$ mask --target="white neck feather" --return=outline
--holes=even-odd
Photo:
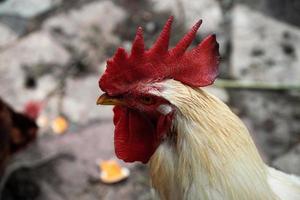
[[[170,200],[195,200],[199,199],[204,200],[239,200],[243,199],[252,200],[269,200],[278,199],[272,191],[268,182],[268,169],[262,161],[250,136],[246,128],[236,115],[232,113],[226,105],[216,98],[201,90],[193,89],[175,81],[169,81],[164,83],[164,88],[163,97],[167,99],[177,107],[176,115],[173,121],[173,126],[170,135],[159,147],[150,160],[150,168],[151,178],[153,186],[157,191],[161,199]]]

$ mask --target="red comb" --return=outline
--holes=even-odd
[[[136,35],[132,45],[131,53],[128,55],[123,48],[119,48],[113,57],[107,61],[107,68],[104,74],[99,81],[99,85],[102,90],[113,96],[121,94],[128,91],[132,88],[136,87],[141,82],[148,82],[160,81],[164,79],[174,79],[192,87],[197,87],[209,85],[213,83],[218,74],[219,55],[218,46],[215,35],[211,35],[204,39],[201,43],[191,50],[187,50],[187,49],[195,37],[198,30],[202,22],[200,19],[192,28],[178,43],[175,47],[169,50],[168,48],[169,44],[171,25],[173,21],[172,15],[167,21],[163,29],[155,43],[149,50],[145,50],[143,35],[143,31],[140,26],[137,30]]]

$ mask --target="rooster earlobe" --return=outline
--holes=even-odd
[[[172,23],[174,18],[173,16],[170,16],[166,23],[165,24],[163,28],[163,29],[160,34],[150,51],[152,55],[153,54],[163,54],[167,52],[168,51],[169,43],[170,36]]]
[[[198,30],[202,23],[202,20],[199,20],[192,28],[178,43],[171,51],[171,54],[175,57],[177,57],[183,55],[195,37]]]
[[[144,53],[145,50],[143,49],[145,48],[144,45],[143,30],[140,26],[137,30],[136,35],[134,41],[132,45],[131,53],[131,57],[138,58],[138,57],[142,57]]]

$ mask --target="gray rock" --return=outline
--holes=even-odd
[[[298,140],[299,136],[300,125],[298,120],[300,104],[299,98],[291,96],[285,95],[279,92],[261,91],[231,91],[230,95],[233,107],[238,111],[238,114],[247,125],[261,153],[267,162],[272,161],[286,152]]]
[[[1,52],[0,57],[0,70],[11,68],[17,68],[22,65],[25,66],[30,66],[42,64],[46,65],[50,65],[52,66],[57,65],[61,66],[65,65],[70,61],[70,57],[69,53],[54,40],[52,36],[45,32],[38,32],[31,34],[24,38],[16,45]]]
[[[300,175],[300,144],[299,144],[296,146],[287,153],[280,157],[273,161],[272,165],[288,173]]]
[[[0,36],[1,34],[0,41],[0,50],[13,42],[17,39],[17,34],[8,27],[5,25],[1,23],[0,24]]]
[[[96,103],[97,98],[102,94],[101,90],[99,88],[98,83],[100,75],[92,75],[82,78],[71,78],[67,80],[67,87],[65,93],[65,97],[63,101],[63,113],[70,119],[80,125],[85,124],[92,121],[111,121],[113,117],[112,106],[97,106]]]
[[[28,33],[28,32],[32,27],[33,24],[31,20],[29,19],[23,18],[19,16],[14,16],[11,15],[7,16],[0,16],[1,25],[2,24],[10,28],[9,29],[11,30],[20,37],[23,36]]]
[[[33,76],[37,79],[50,72],[61,71],[63,66],[67,65],[70,61],[71,58],[69,53],[62,47],[48,34],[44,32],[38,32],[29,35],[13,46],[5,50],[0,53],[0,81],[1,85],[6,85],[6,87],[0,87],[0,96],[13,104],[17,109],[23,107],[24,103],[33,98],[37,98],[38,99],[43,97],[56,85],[52,83],[58,82],[52,77],[45,77],[38,81],[36,90],[24,88],[27,75]]]
[[[233,21],[232,30],[233,45],[232,60],[232,74],[235,78],[245,80],[260,81],[280,83],[300,83],[300,31],[296,28],[273,19],[243,6],[238,5],[234,8],[232,17]]]
[[[2,3],[0,3],[0,16],[3,15],[15,15],[20,16],[25,18],[29,18],[34,17],[38,15],[51,9],[56,6],[60,3],[60,0],[28,0],[24,1],[16,0],[7,0]]]
[[[179,0],[173,1],[175,0],[167,0],[163,1],[159,0],[152,0],[154,7],[155,11],[171,11],[175,15],[178,20],[182,20],[181,22],[186,24],[188,28],[198,20],[203,18],[203,27],[201,27],[201,33],[205,34],[215,32],[219,30],[220,24],[222,21],[222,11],[217,1],[215,0]]]
[[[250,7],[279,20],[296,25],[296,26],[300,26],[300,14],[299,10],[300,8],[300,4],[298,0],[235,0],[235,2],[240,2],[249,6],[251,6]]]
[[[70,10],[69,12],[54,16],[45,21],[43,28],[52,33],[58,41],[67,47],[74,53],[77,55],[84,55],[85,57],[84,61],[86,66],[87,66],[91,69],[98,69],[98,65],[106,58],[105,52],[107,47],[114,43],[119,43],[118,38],[114,36],[113,31],[117,24],[119,23],[125,18],[126,14],[124,10],[110,1],[102,1],[98,2],[94,2],[87,4],[79,9]]]

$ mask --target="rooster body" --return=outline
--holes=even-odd
[[[3,172],[6,165],[7,161],[11,156],[25,147],[36,139],[38,128],[34,120],[30,117],[28,113],[19,113],[13,110],[14,109],[0,98],[0,177]]]
[[[282,173],[265,165],[260,156],[249,134],[247,129],[237,116],[222,102],[217,98],[200,89],[195,89],[184,85],[179,82],[171,80],[160,83],[164,89],[162,93],[152,91],[157,95],[161,95],[172,103],[177,108],[169,135],[158,148],[150,161],[150,172],[153,186],[157,191],[162,199],[182,199],[193,200],[197,199],[218,200],[239,200],[243,199],[264,200],[282,199],[293,200],[300,199],[300,180],[296,177]]]
[[[170,17],[152,48],[145,51],[142,28],[138,29],[129,55],[123,48],[119,48],[114,56],[107,61],[107,68],[99,81],[99,86],[105,93],[99,97],[96,104],[109,105],[114,105],[114,117],[115,133],[114,138],[115,150],[117,157],[127,162],[139,161],[150,165],[151,182],[160,200],[300,200],[300,182],[297,177],[285,174],[269,167],[264,164],[246,127],[241,121],[225,104],[215,97],[199,88],[212,84],[218,74],[219,55],[218,46],[215,35],[208,36],[202,42],[192,49],[187,49],[195,37],[201,21],[197,22],[187,34],[172,49],[168,49],[172,21],[174,17]]]

